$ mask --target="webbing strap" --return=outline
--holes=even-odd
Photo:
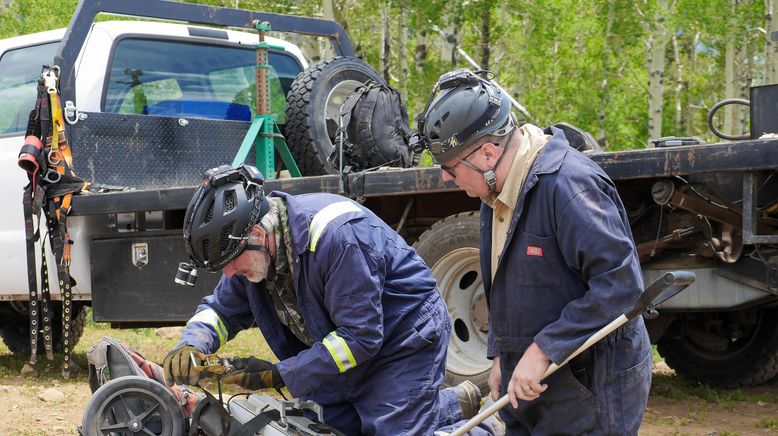
[[[272,422],[280,421],[281,416],[279,411],[275,409],[269,409],[261,412],[243,425],[239,425],[233,424],[230,428],[230,432],[227,436],[252,436],[261,432],[259,431],[264,429],[266,425]]]
[[[372,114],[374,114],[380,93],[380,87],[377,85],[371,85],[365,94],[365,101],[359,109],[357,116],[357,123],[354,142],[358,144],[364,144],[363,150],[372,150],[376,148],[376,144],[372,135]]]
[[[58,87],[59,68],[55,67],[45,67],[39,84],[35,110],[31,113],[28,125],[28,135],[39,136],[46,139],[38,172],[29,173],[32,187],[41,186],[45,192],[45,200],[42,205],[45,212],[49,241],[57,263],[57,278],[62,304],[62,338],[64,357],[62,376],[68,379],[70,368],[70,355],[73,344],[72,330],[73,300],[71,287],[75,284],[70,275],[71,253],[71,242],[66,224],[73,194],[87,188],[87,184],[76,176],[72,168],[72,155],[65,133],[65,127]],[[44,241],[42,241],[41,292],[37,295],[37,284],[34,278],[30,279],[30,341],[32,349],[30,361],[31,366],[37,359],[37,338],[39,333],[43,334],[47,357],[53,360],[53,331],[51,326],[50,287]],[[28,252],[28,277],[35,267],[35,260]],[[29,213],[25,210],[26,227],[32,230],[31,208]],[[32,237],[28,236],[28,244],[34,244],[34,232]],[[39,317],[44,321],[38,326]],[[29,200],[32,207],[34,198]],[[30,151],[29,147],[21,151]]]
[[[72,280],[69,271],[69,259],[65,259],[65,255],[69,256],[70,246],[73,242],[69,240],[66,228],[66,215],[63,214],[60,221],[55,224],[53,229],[49,229],[49,239],[56,259],[59,259],[57,267],[58,284],[62,302],[62,337],[64,358],[62,373],[63,377],[67,379],[69,377],[70,365],[70,354],[72,350],[72,289],[71,291]]]
[[[40,318],[39,314],[38,295],[38,285],[36,272],[35,243],[37,238],[34,226],[33,210],[34,208],[33,203],[34,199],[32,193],[33,189],[30,184],[24,191],[23,202],[23,208],[25,224],[25,231],[27,264],[29,295],[29,324],[31,352],[28,371],[30,371],[37,361],[37,338]]]
[[[48,360],[53,360],[53,335],[51,319],[51,307],[50,288],[48,276],[48,270],[45,246],[45,242],[41,244],[41,252],[42,262],[40,271],[41,279],[41,301],[40,315],[42,319],[41,331],[44,341],[44,346]],[[31,331],[31,345],[37,350],[37,332],[34,336]],[[30,312],[31,319],[37,314]]]
[[[353,108],[364,93],[363,88],[359,88],[358,90],[354,92],[349,95],[346,101],[341,107],[340,114],[342,118],[342,124],[341,128],[345,130],[350,122]]]

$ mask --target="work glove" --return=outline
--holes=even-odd
[[[188,385],[196,385],[200,376],[200,371],[194,367],[201,365],[206,356],[198,349],[188,344],[183,344],[178,347],[167,354],[162,365],[165,377],[169,383]]]
[[[249,390],[256,390],[270,388],[280,388],[285,385],[278,370],[277,366],[269,362],[252,356],[247,358],[238,358],[230,361],[235,370],[225,375],[222,379],[223,382],[228,383],[235,384]]]

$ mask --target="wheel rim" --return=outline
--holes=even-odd
[[[339,126],[340,111],[341,107],[349,95],[365,83],[355,80],[345,80],[340,82],[330,90],[325,101],[325,126],[330,125]],[[324,153],[329,156],[335,148],[334,142],[335,138],[331,136],[330,148]]]
[[[480,272],[479,249],[471,247],[452,250],[437,261],[432,270],[448,308],[453,323],[447,358],[447,371],[465,377],[471,377],[482,373],[491,367],[490,362],[485,358],[487,349],[488,313],[483,288],[483,281]]]
[[[97,429],[101,435],[113,435],[117,434],[124,435],[140,434],[155,435],[172,435],[174,411],[170,409],[162,399],[153,393],[145,390],[134,388],[125,388],[111,395],[99,408],[97,416],[98,420]]]
[[[725,349],[719,349],[718,347],[709,345],[703,338],[701,339],[694,334],[689,334],[685,341],[686,348],[693,354],[708,361],[725,363],[736,358],[744,352],[752,349],[752,345],[756,342],[758,334],[761,330],[763,322],[763,313],[760,312],[756,323],[748,328],[743,336],[739,338],[726,337],[726,341],[727,345]]]

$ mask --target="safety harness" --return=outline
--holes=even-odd
[[[59,67],[44,65],[37,89],[38,93],[35,108],[30,114],[24,145],[19,154],[18,165],[27,172],[30,183],[25,187],[23,200],[25,221],[27,262],[29,289],[29,309],[31,356],[29,361],[22,370],[23,373],[32,372],[37,359],[38,343],[38,333],[42,333],[47,359],[53,361],[53,332],[51,324],[52,312],[45,239],[41,241],[41,265],[40,274],[41,288],[39,294],[36,276],[35,244],[40,238],[40,211],[44,212],[49,242],[57,263],[57,280],[62,302],[62,332],[64,361],[62,371],[63,377],[68,378],[70,369],[70,354],[73,345],[72,330],[73,309],[72,298],[72,288],[76,283],[70,275],[71,251],[72,242],[67,229],[67,219],[73,195],[88,188],[88,184],[74,174],[71,150],[67,141],[59,92]],[[37,228],[34,217],[38,218]]]

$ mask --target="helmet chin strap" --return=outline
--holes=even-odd
[[[486,171],[482,171],[482,175],[484,179],[487,184],[489,192],[492,193],[496,191],[496,186],[497,182],[496,177],[496,170],[507,153],[508,148],[510,147],[513,135],[515,133],[516,127],[513,128],[508,135],[508,138],[502,153],[492,168]]]
[[[246,238],[247,243],[243,250],[252,251],[257,251],[267,253],[270,260],[270,264],[269,267],[271,268],[275,265],[275,261],[274,257],[269,248],[269,232],[260,224],[265,234],[264,244],[252,244],[248,242],[248,235]]]

